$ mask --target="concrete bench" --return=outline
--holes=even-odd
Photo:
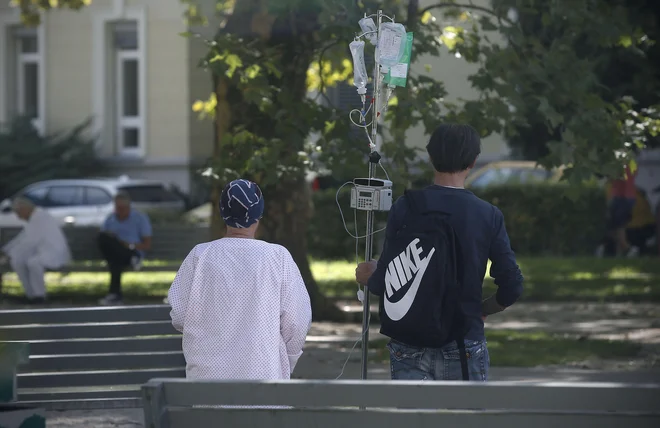
[[[618,428],[623,427],[648,428],[660,426],[660,384],[639,385],[598,383],[550,383],[488,382],[344,381],[297,380],[268,382],[250,381],[189,381],[178,379],[153,379],[142,387],[146,428],[178,428],[218,426],[287,428],[291,427],[342,428],[400,427],[431,428],[443,427],[536,428]],[[289,408],[223,408],[210,406],[289,406]]]
[[[7,403],[16,401],[17,397],[16,392],[16,376],[19,365],[28,363],[29,359],[29,343],[21,342],[0,342],[0,403]]]
[[[142,271],[177,271],[181,262],[195,245],[210,241],[210,230],[206,227],[200,227],[172,225],[170,226],[154,226],[153,231],[152,249],[147,254],[147,261],[158,260],[159,264],[147,264],[142,267]],[[107,268],[97,247],[96,240],[100,229],[93,227],[64,227],[64,231],[72,254],[73,263],[60,269],[50,271],[66,274],[74,272],[106,272]],[[0,247],[20,233],[21,228],[5,228],[0,230]],[[8,266],[2,266],[0,270],[0,294],[2,290],[3,274],[12,271]]]
[[[29,357],[29,344],[20,342],[0,342],[0,427],[23,427],[38,428],[45,427],[45,414],[44,409],[27,406],[23,406],[15,404],[17,397],[16,377],[18,366],[28,363]]]
[[[165,305],[144,306],[37,309],[0,311],[0,336],[4,341],[29,343],[30,351],[29,362],[19,367],[17,379],[18,403],[52,409],[123,407],[141,407],[140,386],[153,377],[185,377],[185,362],[182,351],[180,334],[171,325],[169,314],[170,308]]]

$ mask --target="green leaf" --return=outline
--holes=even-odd
[[[563,116],[553,108],[545,97],[538,98],[539,102],[539,112],[542,113],[549,124],[553,129],[558,127],[563,121]]]
[[[633,158],[631,158],[628,163],[628,164],[631,174],[635,174],[638,168],[638,166],[636,160]]]
[[[631,46],[632,44],[632,37],[628,35],[623,35],[619,40],[619,45],[624,47],[627,48]]]
[[[551,25],[552,21],[552,20],[551,16],[547,13],[543,13],[541,19],[542,24],[544,27],[548,27]]]

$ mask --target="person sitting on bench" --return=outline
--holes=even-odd
[[[46,300],[46,291],[44,277],[46,269],[58,269],[71,262],[71,253],[65,236],[57,220],[44,210],[34,205],[32,201],[24,197],[17,197],[13,202],[13,210],[20,219],[27,222],[22,231],[11,241],[4,246],[0,252],[0,260],[8,257],[10,265],[17,275],[24,289],[26,297],[28,303],[40,303]]]
[[[151,246],[152,227],[148,216],[132,208],[130,198],[126,193],[119,192],[114,198],[115,210],[105,220],[98,238],[98,244],[103,257],[107,263],[110,274],[109,294],[98,302],[102,305],[122,304],[121,278],[122,272],[131,265],[135,270],[139,270],[145,251],[149,250]]]

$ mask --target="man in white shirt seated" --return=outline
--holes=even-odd
[[[65,236],[58,221],[47,212],[36,206],[28,198],[18,197],[13,202],[13,210],[19,218],[27,222],[22,231],[11,241],[4,246],[0,252],[0,259],[8,257],[11,266],[18,276],[26,295],[28,302],[37,303],[45,301],[46,295],[44,276],[46,269],[58,269],[71,262],[71,253]]]
[[[282,246],[255,239],[255,234],[264,210],[264,200],[258,185],[246,180],[235,180],[227,185],[221,195],[220,208],[227,230],[225,237],[214,241],[197,245],[184,260],[168,293],[173,327],[183,333],[183,351],[187,365],[186,373],[187,379],[289,379],[302,351],[311,323],[311,310],[310,299],[299,270],[288,250]]]

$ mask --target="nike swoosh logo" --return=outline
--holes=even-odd
[[[421,281],[430,261],[430,259],[435,252],[435,248],[432,248],[424,259],[420,261],[417,273],[410,287],[404,296],[396,302],[391,302],[385,295],[384,308],[386,313],[391,320],[396,321],[401,320],[407,313],[410,309],[413,303],[419,288]]]

